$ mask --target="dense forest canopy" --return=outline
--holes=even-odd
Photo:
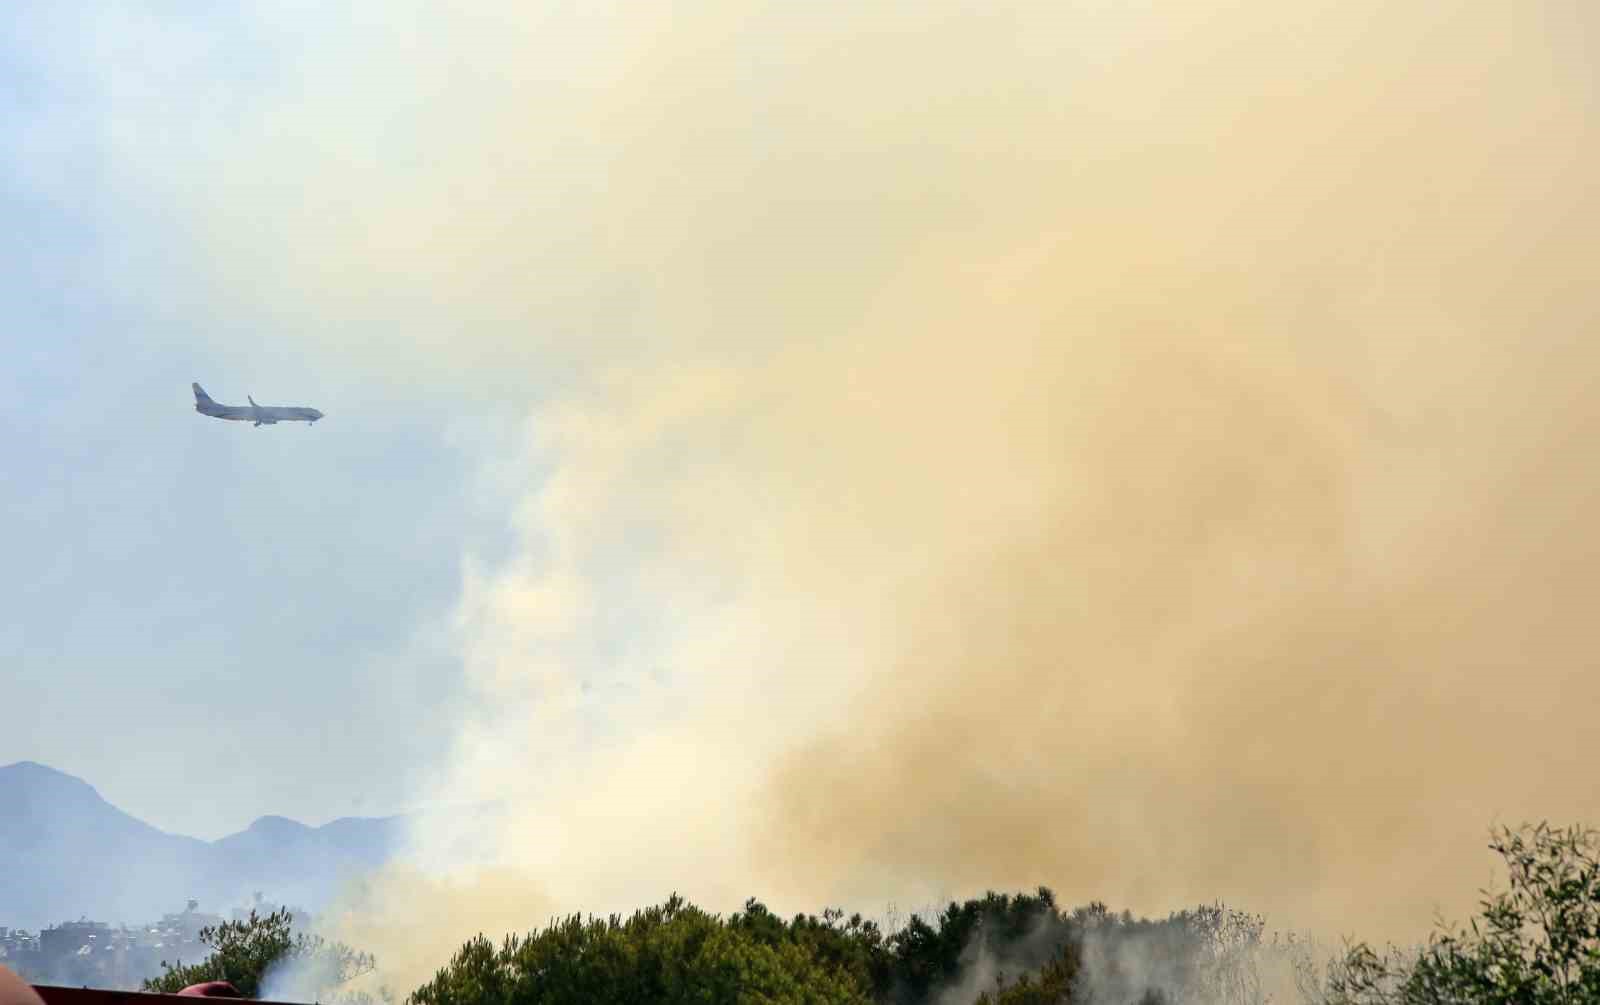
[[[525,935],[510,934],[497,944],[481,933],[467,940],[435,977],[406,996],[407,1005],[558,1005],[594,1002],[815,1003],[982,1005],[1225,1003],[1311,1002],[1320,1005],[1440,1005],[1485,1002],[1567,1005],[1600,1001],[1600,832],[1539,826],[1497,830],[1490,846],[1504,860],[1507,889],[1485,893],[1481,915],[1464,928],[1444,927],[1423,947],[1376,949],[1358,942],[1324,965],[1314,944],[1285,935],[1267,936],[1265,919],[1219,905],[1201,906],[1154,921],[1116,913],[1099,903],[1064,911],[1049,888],[1013,895],[989,892],[887,932],[875,921],[834,909],[783,919],[754,898],[728,917],[711,914],[677,896],[624,917],[565,916]],[[282,912],[206,931],[214,955],[193,967],[174,966],[146,988],[170,992],[202,980],[229,980],[247,995],[293,994],[300,999],[371,1005],[375,997],[394,1002],[392,991],[352,991],[351,980],[372,970],[373,958],[340,943],[290,932],[290,917]]]

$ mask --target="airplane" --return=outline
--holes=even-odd
[[[249,407],[223,405],[214,401],[198,383],[191,383],[195,399],[195,410],[201,414],[226,420],[249,421],[256,427],[266,424],[275,424],[281,421],[303,421],[313,424],[324,416],[319,409],[306,407],[260,406],[248,395]]]

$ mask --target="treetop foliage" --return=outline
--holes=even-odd
[[[1490,846],[1507,864],[1509,887],[1482,895],[1481,912],[1467,927],[1443,927],[1423,948],[1383,952],[1359,943],[1331,962],[1325,979],[1310,959],[1310,946],[1291,938],[1264,939],[1265,918],[1214,904],[1151,920],[1112,912],[1101,902],[1062,912],[1049,888],[1018,895],[988,893],[886,932],[875,922],[834,909],[783,919],[755,898],[724,919],[677,897],[627,916],[559,918],[538,931],[506,937],[498,946],[481,934],[469,940],[437,974],[408,998],[408,1005],[563,1005],[584,1002],[912,1005],[916,1003],[1173,1005],[1189,1001],[1259,1005],[1281,1000],[1285,964],[1301,1000],[1316,1005],[1568,1005],[1600,1002],[1600,831],[1541,826],[1495,830]],[[290,929],[291,916],[285,911],[202,930],[211,957],[190,967],[171,963],[145,990],[172,992],[201,981],[226,980],[253,998],[276,967],[296,966],[299,987],[327,993],[374,966],[371,956]],[[1262,979],[1266,964],[1279,968],[1273,990]],[[373,1005],[369,998],[344,994],[345,1005]]]
[[[528,937],[508,936],[498,950],[482,934],[469,941],[436,977],[410,996],[414,1005],[519,1005],[523,1003],[638,1002],[698,1002],[845,1003],[866,1002],[846,952],[831,959],[817,948],[828,939],[811,930],[794,939],[786,925],[753,901],[744,912],[724,922],[674,895],[666,903],[639,911],[625,920],[616,914],[602,920],[571,915]]]
[[[1182,912],[1159,922],[1113,914],[1099,903],[1064,914],[1047,887],[1031,895],[990,894],[948,907],[929,921],[917,916],[887,936],[876,923],[835,909],[785,920],[755,899],[724,920],[676,897],[624,919],[568,916],[527,937],[508,936],[498,948],[481,934],[467,943],[435,978],[411,995],[411,1005],[562,1005],[579,1002],[816,1003],[830,1002],[899,1005],[944,1000],[1006,1005],[1084,1001],[1092,990],[1129,1003],[1166,1000],[1145,978],[1158,972],[1164,988],[1172,981],[1195,983],[1211,973],[1196,947],[1242,915],[1218,907]],[[1127,964],[1133,955],[1094,953],[1108,940],[1137,949],[1138,969]],[[993,977],[991,988],[973,985],[975,973]],[[1093,970],[1094,986],[1085,983],[1086,968]]]
[[[316,935],[292,932],[293,915],[283,908],[263,917],[253,910],[248,918],[200,929],[199,941],[213,951],[204,961],[191,965],[160,961],[165,972],[159,977],[144,982],[143,991],[173,994],[196,982],[228,981],[247,998],[260,997],[263,980],[273,968],[293,964],[301,969],[301,982],[317,990],[332,989],[374,969],[374,957],[337,942],[329,942]]]
[[[1409,952],[1391,947],[1381,954],[1362,942],[1353,947],[1330,975],[1328,1002],[1332,1005],[1452,1005],[1469,1002],[1490,1005],[1569,1005],[1600,1002],[1600,831],[1578,827],[1557,829],[1541,824],[1520,829],[1498,828],[1488,846],[1502,857],[1508,871],[1508,889],[1483,892],[1480,915],[1465,928],[1444,926],[1421,950]]]

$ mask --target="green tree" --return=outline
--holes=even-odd
[[[571,915],[528,937],[508,936],[498,950],[482,934],[467,943],[435,978],[409,996],[412,1005],[562,1005],[591,1002],[714,1003],[868,1003],[870,999],[846,953],[828,954],[828,942],[806,925],[800,935],[752,900],[743,913],[725,921],[672,896],[666,903],[637,912],[626,920],[615,914],[604,920]]]
[[[1060,913],[1051,890],[1042,886],[1033,894],[1004,895],[992,892],[960,904],[952,902],[930,923],[916,916],[886,940],[887,960],[873,987],[878,1000],[896,1004],[928,1001],[937,993],[961,980],[966,970],[981,956],[997,962],[1003,978],[1009,973],[1026,974],[1042,968],[1074,941],[1081,926],[1079,919]]]
[[[274,969],[292,965],[298,970],[299,984],[319,992],[332,990],[373,969],[374,959],[339,942],[330,942],[318,936],[292,932],[292,913],[285,908],[262,917],[253,911],[248,918],[201,929],[198,940],[212,951],[204,961],[190,965],[161,961],[164,974],[144,982],[143,990],[172,994],[191,984],[212,981],[227,981],[247,997],[259,997],[264,979]],[[361,1003],[367,996],[346,996]]]
[[[841,910],[834,908],[823,910],[821,917],[798,913],[787,925],[758,901],[752,898],[746,902],[745,910],[729,917],[728,926],[765,945],[776,946],[791,941],[825,971],[841,973],[857,986],[876,989],[887,982],[888,964],[884,938],[878,926],[856,914],[846,918]]]
[[[1245,968],[1260,944],[1261,918],[1208,906],[1154,921],[1113,914],[1101,903],[1063,914],[1048,888],[1030,894],[990,894],[954,904],[927,920],[917,916],[887,937],[874,922],[834,909],[784,920],[754,898],[724,921],[674,897],[627,919],[568,916],[527,937],[510,936],[498,947],[482,935],[468,942],[435,978],[412,994],[408,1005],[559,1005],[586,1001],[734,1003],[842,1002],[905,1005],[978,998],[987,1005],[1034,1005],[1092,1000],[1158,1005],[1201,999],[1215,990],[1235,1000],[1265,1001],[1254,983]],[[993,974],[992,990],[976,986]]]
[[[1055,1005],[1072,1002],[1079,983],[1081,964],[1077,945],[1069,944],[1061,949],[1056,956],[1035,972],[1022,974],[1013,982],[1008,983],[1003,973],[997,976],[995,991],[980,993],[975,1005]]]
[[[1484,891],[1481,914],[1465,929],[1447,928],[1420,951],[1409,953],[1390,948],[1381,955],[1363,942],[1350,949],[1329,975],[1327,1001],[1333,1005],[1453,1005],[1467,1002],[1500,1005],[1561,1005],[1600,1002],[1600,832],[1578,827],[1559,830],[1543,825],[1494,831],[1490,846],[1508,866],[1509,888],[1500,892]]]

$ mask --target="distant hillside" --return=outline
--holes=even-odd
[[[135,923],[155,919],[195,898],[208,910],[224,913],[259,889],[271,900],[317,909],[343,877],[381,864],[398,852],[406,827],[405,818],[342,818],[316,829],[282,817],[262,817],[245,830],[213,842],[162,832],[109,804],[86,782],[37,763],[20,762],[0,768],[0,926],[37,928],[82,916],[98,921]]]

